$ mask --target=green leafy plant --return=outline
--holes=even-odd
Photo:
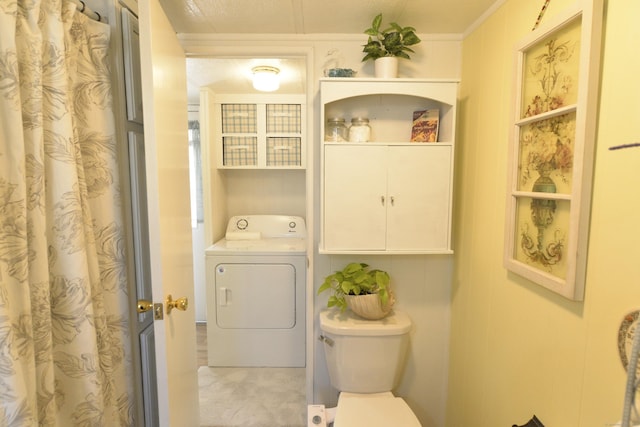
[[[348,307],[345,299],[345,295],[353,295],[378,294],[383,305],[389,301],[389,291],[390,277],[387,272],[377,269],[368,270],[368,264],[362,263],[350,263],[341,270],[337,271],[326,277],[323,283],[318,290],[318,294],[330,290],[332,294],[328,300],[327,307],[338,307],[343,311]]]
[[[368,41],[363,50],[366,54],[362,60],[363,62],[372,59],[374,60],[385,56],[400,57],[410,59],[408,52],[415,52],[407,46],[417,45],[421,40],[415,33],[415,28],[411,27],[402,27],[393,21],[388,28],[381,30],[382,18],[382,14],[378,14],[372,21],[372,26],[363,32],[369,36]]]

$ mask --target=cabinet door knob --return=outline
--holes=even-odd
[[[383,207],[385,204],[385,199],[384,195],[382,196],[381,197],[381,203]]]
[[[391,196],[390,198],[391,206],[394,206],[395,200],[394,196]]]

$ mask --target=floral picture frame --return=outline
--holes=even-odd
[[[583,301],[587,256],[593,162],[595,141],[602,13],[603,7],[602,0],[584,0],[539,27],[518,43],[515,49],[515,87],[510,138],[504,264],[508,270],[572,300]]]

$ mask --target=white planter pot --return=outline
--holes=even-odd
[[[366,319],[373,320],[381,319],[387,316],[391,311],[395,302],[395,299],[391,293],[388,303],[383,306],[378,294],[367,294],[363,295],[345,295],[345,299],[349,308],[358,315]]]
[[[382,57],[375,60],[374,62],[375,78],[396,78],[398,74],[398,57]]]

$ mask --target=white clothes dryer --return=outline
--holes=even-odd
[[[247,215],[230,217],[225,237],[206,250],[207,310],[207,342],[209,366],[250,367],[305,367],[305,290],[307,258],[306,253],[306,226],[303,218],[297,216],[275,215]]]

